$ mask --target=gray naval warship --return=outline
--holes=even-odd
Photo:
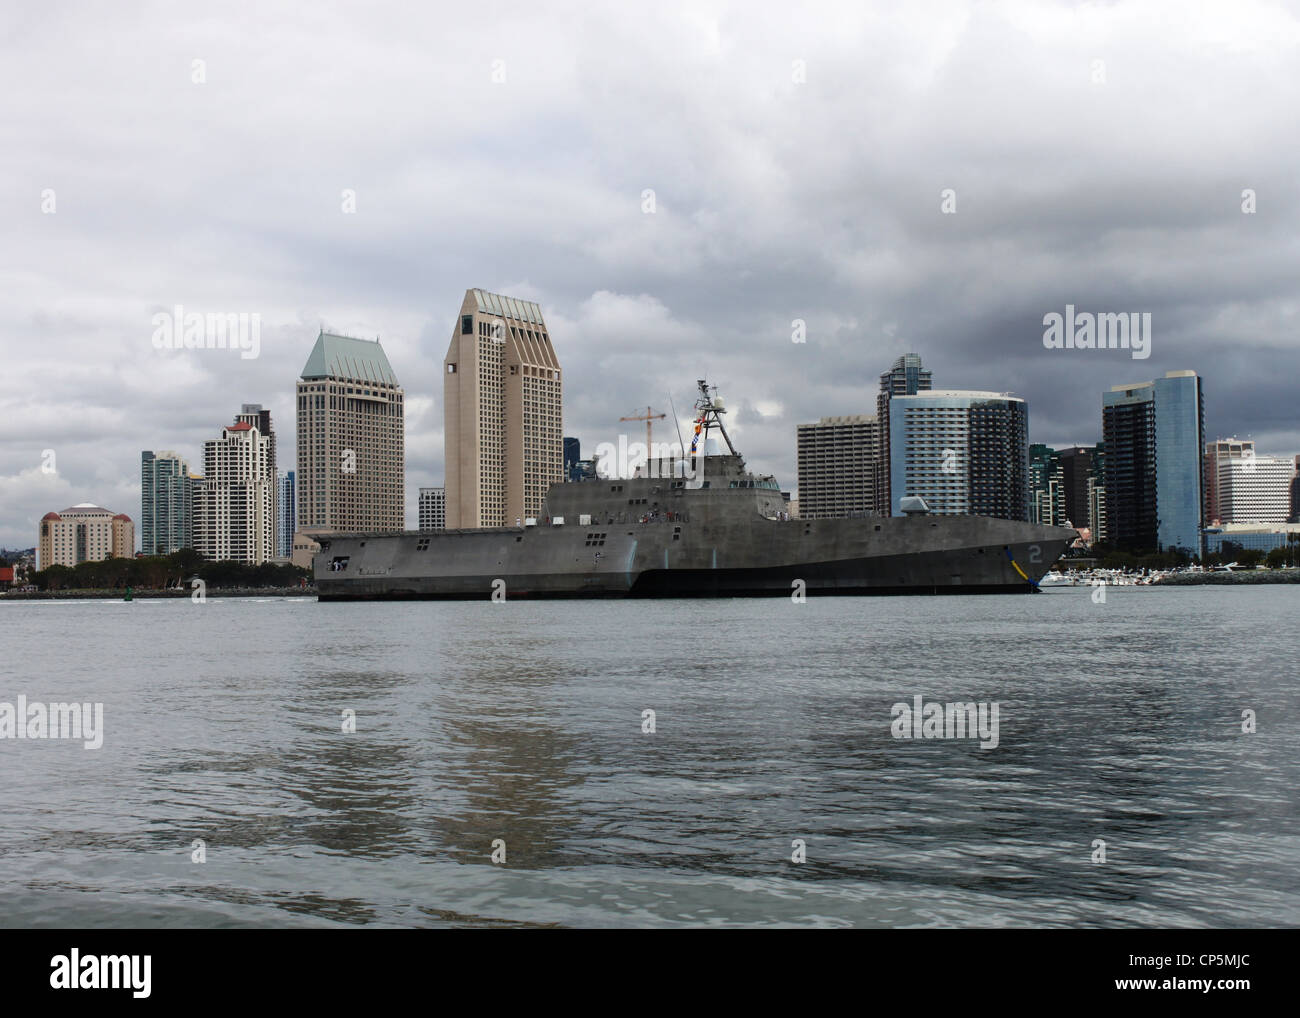
[[[313,571],[320,600],[701,597],[1035,592],[1038,581],[1078,534],[1072,529],[985,517],[931,515],[920,499],[903,499],[904,516],[821,519],[792,519],[775,479],[749,472],[722,425],[722,399],[701,379],[690,454],[669,460],[646,458],[633,475],[551,485],[539,516],[520,521],[521,526],[460,530],[319,535]],[[716,428],[727,449],[709,439]]]

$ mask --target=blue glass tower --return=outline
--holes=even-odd
[[[1156,494],[1158,524],[1157,535],[1161,549],[1180,549],[1192,555],[1200,555],[1204,503],[1203,452],[1205,443],[1203,395],[1200,378],[1193,370],[1169,372],[1154,382],[1155,398]]]
[[[1118,547],[1131,551],[1181,550],[1190,555],[1200,555],[1204,497],[1203,465],[1204,415],[1201,380],[1194,371],[1174,371],[1153,382],[1117,386],[1103,395],[1103,430],[1105,438],[1105,478],[1109,539]]]

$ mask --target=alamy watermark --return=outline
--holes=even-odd
[[[1152,314],[1148,312],[1094,314],[1090,312],[1076,312],[1074,304],[1066,304],[1064,314],[1052,312],[1043,317],[1043,324],[1047,327],[1043,334],[1044,347],[1050,349],[1129,349],[1133,359],[1147,359],[1151,353],[1152,329]]]
[[[133,998],[148,998],[151,993],[151,955],[81,955],[79,949],[73,947],[67,955],[54,955],[50,961],[51,972],[49,983],[52,989],[112,989],[131,990]]]
[[[176,305],[171,311],[155,313],[152,317],[153,332],[151,339],[153,348],[171,350],[222,349],[239,350],[241,359],[257,359],[260,354],[260,315],[256,313],[211,313],[185,312],[182,305]]]
[[[945,704],[937,702],[923,703],[923,696],[918,694],[911,705],[904,702],[895,703],[891,709],[891,733],[895,739],[938,739],[979,738],[981,749],[995,749],[999,743],[999,702],[958,702]]]
[[[628,442],[628,435],[619,435],[617,444],[602,441],[596,448],[594,464],[596,475],[603,480],[639,477],[685,479],[695,481],[703,479],[704,455],[702,451],[693,455],[685,454],[679,442],[664,443],[651,442],[648,449],[645,442]]]
[[[82,740],[84,749],[91,750],[101,748],[103,741],[103,703],[29,702],[25,695],[18,695],[16,704],[0,701],[0,739],[30,739],[35,740],[58,739]]]

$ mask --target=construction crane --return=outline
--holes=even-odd
[[[663,413],[655,413],[651,407],[647,406],[644,414],[640,414],[621,417],[620,422],[636,421],[643,420],[646,422],[646,450],[647,462],[651,454],[652,419],[665,419],[667,415]]]

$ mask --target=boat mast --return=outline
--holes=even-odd
[[[725,408],[717,405],[717,386],[710,387],[706,380],[700,378],[697,382],[700,394],[696,401],[695,406],[698,413],[697,420],[703,427],[704,445],[707,449],[708,430],[712,427],[717,427],[732,455],[738,455],[725,429],[720,415],[726,412]]]

